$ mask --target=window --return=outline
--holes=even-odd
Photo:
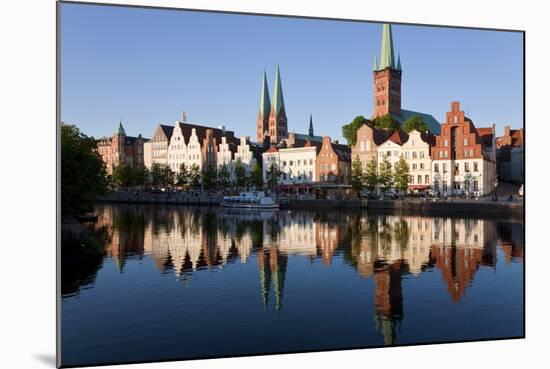
[[[391,151],[387,151],[386,154],[387,157],[391,156]]]
[[[473,170],[474,172],[478,172],[478,164],[479,163],[475,162],[473,164]]]
[[[293,162],[291,159],[289,162],[289,166],[293,166]]]
[[[414,176],[410,175],[409,178],[409,182],[412,184],[414,184]]]
[[[445,180],[443,180],[443,191],[447,191],[447,181]]]
[[[429,184],[430,183],[429,179],[429,175],[425,175],[425,184]]]
[[[366,147],[365,145],[366,151],[370,151],[371,147],[370,146],[370,141],[366,141]]]
[[[439,153],[439,157],[442,158],[443,158],[443,151],[440,151]]]
[[[394,151],[393,154],[395,157],[399,156],[399,152],[398,151]]]
[[[422,151],[419,152],[419,156],[422,160],[424,157],[424,152]]]
[[[469,163],[467,162],[465,163],[464,164],[464,168],[465,172],[469,172]]]
[[[458,116],[456,115],[454,115],[453,119],[453,123],[456,124],[458,123]]]
[[[474,180],[474,191],[478,191],[479,189],[479,184],[477,180]]]
[[[468,146],[468,138],[464,138],[463,146],[464,144],[464,146]]]
[[[439,191],[439,181],[435,180],[437,181],[434,181],[434,189],[435,191]]]
[[[446,138],[444,141],[444,147],[448,147],[448,141]]]
[[[417,159],[417,152],[412,152],[412,157],[413,159]]]
[[[421,184],[422,182],[422,177],[423,176],[419,175],[417,177],[418,184]]]
[[[420,169],[424,169],[424,163],[420,163]]]
[[[311,165],[313,164],[313,160],[311,158],[309,161],[310,166]]]
[[[365,141],[361,141],[360,144],[360,151],[365,151],[364,142]]]
[[[440,164],[436,163],[434,165],[434,172],[439,173],[439,165]]]
[[[409,158],[409,152],[405,152],[404,154],[404,158],[407,159]]]
[[[297,165],[300,166],[301,165],[301,161],[300,158],[297,162]]]
[[[443,163],[443,167],[442,170],[443,168],[443,173],[446,173],[447,171],[447,164],[445,163]]]
[[[417,164],[415,163],[413,164],[412,165],[412,169],[415,170],[417,169]]]

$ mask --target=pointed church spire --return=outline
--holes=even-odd
[[[383,24],[382,43],[380,63],[380,70],[388,68],[395,69],[395,64],[393,44],[392,33],[390,24]]]
[[[378,63],[378,59],[376,55],[375,54],[373,66],[373,71],[377,71],[379,68]]]
[[[121,119],[119,122],[119,126],[117,130],[117,134],[121,135],[125,135],[125,131],[122,124],[122,123]]]
[[[260,107],[259,107],[261,115],[264,119],[269,115],[271,108],[269,92],[268,87],[266,73],[264,69],[263,79],[262,90],[260,101]]]
[[[275,111],[275,113],[279,113],[280,109],[284,107],[284,101],[283,96],[282,85],[280,75],[279,65],[277,65],[276,74],[275,85],[274,89],[272,107],[274,107]]]
[[[309,130],[308,132],[310,137],[313,137],[314,136],[314,132],[312,120],[312,114],[310,114]]]

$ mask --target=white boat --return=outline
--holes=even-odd
[[[243,192],[238,196],[224,196],[219,205],[225,208],[240,209],[267,210],[279,210],[279,204],[274,201],[270,196],[266,196],[263,192],[259,191],[250,191],[248,192]]]

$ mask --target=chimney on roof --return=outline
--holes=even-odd
[[[504,127],[504,136],[510,136],[511,126],[508,125]]]
[[[186,112],[184,111],[182,111],[182,120],[183,122],[187,122],[188,117]]]

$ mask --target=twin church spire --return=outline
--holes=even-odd
[[[272,100],[270,101],[266,72],[264,71],[261,96],[257,123],[257,141],[262,144],[267,138],[272,143],[277,143],[283,138],[289,137],[288,136],[286,110],[284,104],[282,85],[279,67],[277,64],[275,80],[275,86]]]

